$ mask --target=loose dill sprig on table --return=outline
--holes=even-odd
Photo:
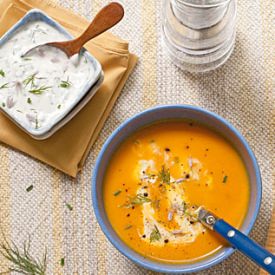
[[[33,185],[31,185],[27,187],[26,190],[28,192],[32,191],[33,189]]]
[[[0,246],[0,254],[5,258],[12,264],[9,270],[23,274],[32,275],[44,275],[46,274],[47,264],[47,252],[44,253],[42,260],[37,259],[30,255],[30,238],[28,241],[24,242],[23,249],[19,249],[17,245],[13,242],[11,242],[11,245],[4,237],[4,241]]]
[[[73,207],[68,203],[66,203],[66,207],[71,211],[73,210]]]
[[[65,258],[61,258],[60,260],[60,264],[63,268],[65,264]]]

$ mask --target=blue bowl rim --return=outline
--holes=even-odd
[[[125,248],[115,239],[114,239],[102,218],[98,205],[99,203],[97,197],[97,175],[101,164],[101,160],[104,155],[106,150],[112,141],[118,134],[121,131],[131,122],[149,113],[152,113],[158,110],[165,109],[179,109],[196,111],[213,118],[219,121],[223,124],[240,140],[252,161],[255,172],[257,188],[257,195],[255,209],[254,213],[247,227],[241,231],[245,234],[248,235],[252,229],[256,221],[260,209],[262,197],[262,186],[260,169],[256,158],[247,141],[233,125],[222,117],[215,113],[199,107],[190,105],[176,104],[178,105],[159,105],[141,112],[126,120],[116,128],[114,132],[110,135],[104,144],[97,158],[92,178],[92,189],[91,187],[92,202],[96,218],[103,232],[108,239],[114,246],[120,252],[135,263],[144,268],[158,272],[167,273],[189,273],[201,271],[207,269],[216,265],[228,258],[235,250],[233,247],[228,247],[224,248],[225,252],[221,255],[217,255],[216,259],[214,254],[209,257],[215,257],[210,262],[199,266],[200,261],[192,263],[190,264],[195,266],[184,271],[180,265],[178,269],[174,268],[172,271],[169,267],[165,267],[163,263],[154,261],[144,257],[125,244]],[[127,253],[127,250],[133,251],[140,256],[139,258]],[[177,267],[175,263],[174,267]]]

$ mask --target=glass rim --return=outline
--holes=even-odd
[[[178,4],[182,4],[197,7],[201,7],[205,8],[210,7],[214,7],[216,6],[228,4],[231,0],[175,0],[173,1],[180,3]]]

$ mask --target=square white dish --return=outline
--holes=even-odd
[[[75,92],[74,97],[67,101],[65,106],[59,110],[55,110],[50,120],[41,127],[32,127],[26,123],[27,121],[25,117],[20,120],[15,114],[14,116],[15,111],[11,112],[5,103],[0,105],[0,111],[14,122],[19,127],[35,139],[46,139],[63,126],[84,107],[87,102],[91,99],[98,89],[103,80],[103,72],[100,63],[90,54],[87,51],[83,50],[82,54],[86,61],[86,67],[88,66],[91,72],[80,89],[75,88]],[[32,24],[38,22],[49,25],[49,28],[53,29],[61,35],[60,40],[69,40],[73,38],[63,27],[40,10],[35,9],[30,11],[9,30],[0,38],[0,54],[2,47],[21,31],[23,27],[28,28],[28,24]],[[8,97],[4,93],[8,89],[2,90],[0,88],[0,99],[4,102],[4,100],[9,101],[4,96]],[[8,93],[16,93],[15,88],[9,87]],[[55,94],[50,95],[54,98]],[[39,40],[36,44],[40,44]],[[43,101],[39,104],[43,105]],[[22,116],[26,114],[19,114]],[[36,46],[34,44],[30,46]],[[16,72],[16,67],[14,71]]]
[[[100,76],[100,77],[90,90],[68,114],[61,120],[56,124],[47,132],[40,136],[31,136],[35,139],[39,140],[43,140],[48,138],[52,136],[52,135],[66,124],[77,115],[77,113],[81,111],[94,95],[96,92],[100,87],[104,79],[104,76],[102,72]]]

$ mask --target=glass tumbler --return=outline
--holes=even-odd
[[[217,68],[226,62],[233,50],[235,41],[236,27],[236,0],[163,0],[162,13],[162,34],[164,46],[174,63],[184,70],[192,72],[206,72]]]

